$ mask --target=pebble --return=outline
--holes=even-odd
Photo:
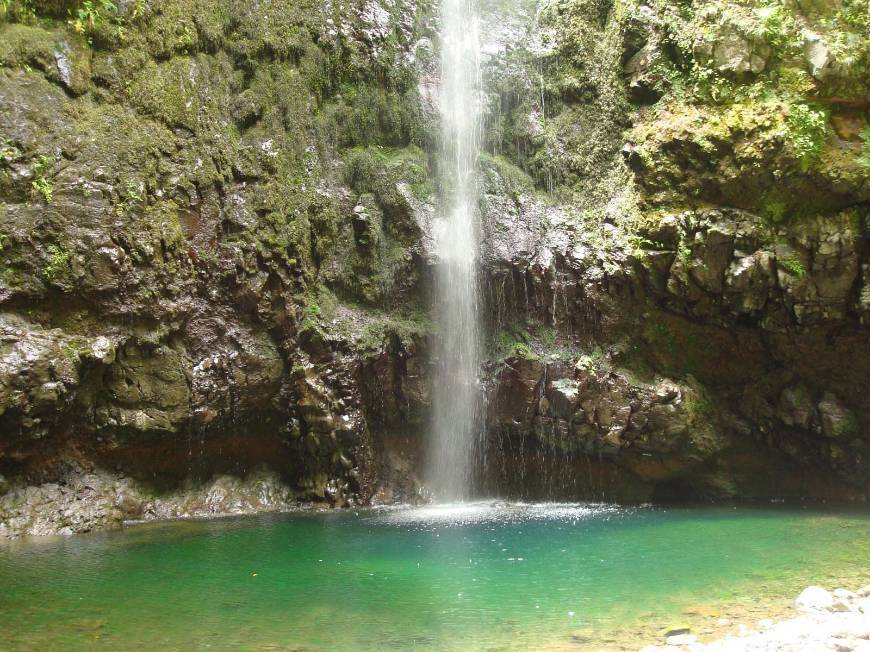
[[[690,634],[690,627],[683,625],[673,625],[665,629],[664,634],[665,638],[672,637],[684,634]]]

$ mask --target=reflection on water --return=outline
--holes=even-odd
[[[0,649],[119,649],[297,649],[356,650],[393,648],[422,650],[533,649],[576,645],[578,641],[633,640],[679,620],[710,618],[728,609],[769,609],[788,600],[806,584],[869,583],[866,560],[870,558],[870,517],[865,513],[732,508],[700,509],[621,508],[602,504],[509,504],[489,502],[426,507],[258,517],[139,526],[122,532],[12,543],[0,548]]]

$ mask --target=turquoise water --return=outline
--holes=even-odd
[[[674,509],[552,505],[523,506],[472,505],[456,507],[265,516],[138,526],[118,532],[12,543],[0,548],[0,649],[356,650],[575,649],[611,638],[611,646],[641,647],[641,637],[700,611],[722,613],[750,604],[782,605],[807,584],[870,583],[870,517],[868,513],[738,508]]]

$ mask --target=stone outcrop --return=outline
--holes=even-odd
[[[145,481],[142,491],[167,491],[188,481],[198,486],[220,473],[244,474],[268,464],[288,493],[282,504],[310,500],[343,505],[373,495],[382,473],[363,406],[364,370],[392,339],[408,342],[425,330],[417,289],[422,266],[416,213],[431,205],[423,123],[428,119],[416,85],[433,55],[417,45],[431,34],[431,17],[418,17],[412,4],[353,3],[333,11],[316,2],[255,8],[230,3],[176,1],[155,6],[120,3],[117,10],[101,6],[80,25],[46,7],[33,12],[15,2],[0,11],[0,258],[0,469],[10,493],[26,497],[28,484],[43,487],[29,504],[61,506],[82,487],[69,479],[69,464],[89,475],[112,471],[104,484]],[[95,511],[57,528],[78,530],[118,521],[109,489],[92,492]],[[48,526],[13,526],[12,531],[48,531]]]
[[[273,472],[257,471],[242,479],[236,476],[219,476],[199,486],[180,488],[170,492],[154,493],[131,479],[112,475],[104,471],[86,473],[77,468],[55,482],[12,489],[0,498],[0,536],[11,537],[82,533],[96,530],[116,528],[129,521],[148,521],[158,519],[198,518],[311,508],[312,504],[300,503],[292,488],[283,483]]]

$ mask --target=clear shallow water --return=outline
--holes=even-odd
[[[140,526],[119,532],[13,543],[0,548],[0,649],[200,649],[377,650],[579,649],[577,630],[597,641],[622,631],[621,640],[680,621],[687,606],[788,601],[808,583],[870,583],[870,513],[739,508],[695,509],[620,508],[604,506],[478,504],[427,508],[258,517]]]

